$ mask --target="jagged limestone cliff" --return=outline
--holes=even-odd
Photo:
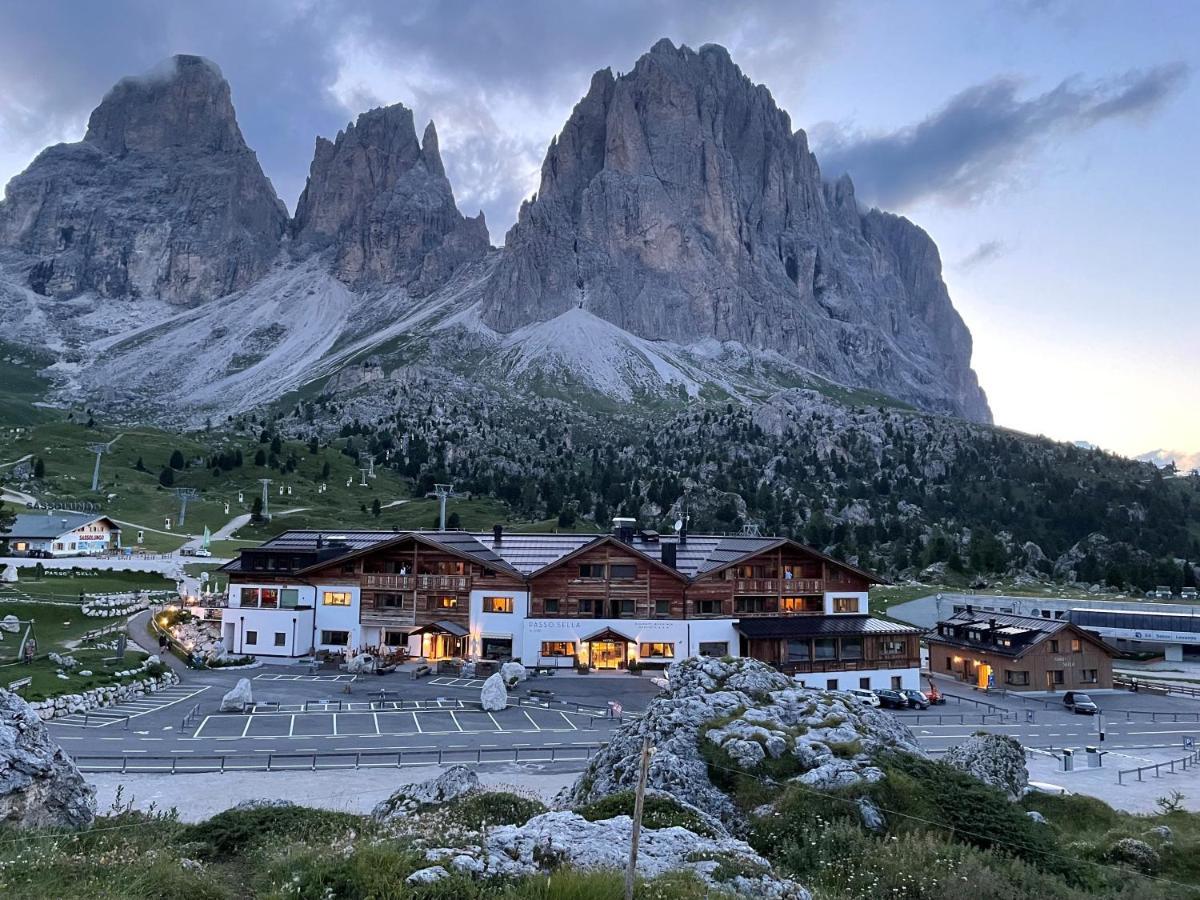
[[[261,278],[276,255],[288,213],[244,141],[236,120],[229,87],[215,64],[196,56],[176,56],[146,75],[121,80],[93,112],[83,141],[50,147],[8,185],[0,211],[0,246],[18,251],[22,257],[15,266],[35,293],[66,299],[90,291],[107,298],[156,297],[173,304],[195,304],[249,286]]]

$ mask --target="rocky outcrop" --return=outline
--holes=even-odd
[[[558,798],[559,805],[576,807],[635,787],[643,738],[649,737],[655,749],[650,765],[648,786],[719,818],[727,828],[740,828],[741,817],[732,800],[712,783],[709,773],[710,764],[753,775],[770,759],[772,771],[791,770],[793,780],[813,788],[826,789],[873,783],[884,776],[871,762],[878,751],[895,750],[924,755],[912,733],[892,715],[859,703],[848,694],[807,689],[761,662],[741,657],[730,662],[709,658],[688,658],[670,666],[666,693],[652,701],[643,716],[622,726],[588,766],[577,782]]]
[[[293,230],[297,252],[303,253],[332,248],[334,269],[339,278],[356,287],[399,283],[420,296],[443,284],[460,265],[486,255],[490,244],[482,213],[472,220],[459,213],[440,155],[436,131],[431,121],[418,144],[411,111],[398,104],[365,112],[332,141],[318,137],[307,184],[297,206]]]
[[[0,824],[25,828],[83,828],[92,824],[96,810],[94,789],[86,783],[75,764],[51,738],[39,715],[22,699],[13,693],[0,688]]]
[[[662,40],[620,78],[602,69],[546,154],[538,195],[523,205],[481,309],[485,323],[505,334],[580,308],[639,337],[690,345],[705,340],[777,353],[801,368],[846,384],[876,389],[930,410],[990,422],[990,411],[970,365],[971,338],[945,290],[937,247],[923,231],[902,217],[859,210],[849,178],[825,184],[803,131],[796,131],[764,86],[751,84],[722,47],[707,45],[697,51]]]
[[[228,85],[215,64],[197,56],[176,56],[145,75],[123,79],[107,94],[91,116],[83,141],[50,147],[8,185],[0,211],[0,245],[21,252],[28,285],[39,294],[61,298],[92,291],[107,298],[159,297],[175,304],[191,304],[242,289],[261,278],[275,257],[288,215],[238,128]]]
[[[527,676],[527,671],[524,665],[514,662],[508,662],[502,664],[500,668],[500,674],[506,686],[510,688],[526,680]]]
[[[536,816],[524,824],[489,828],[480,845],[458,848],[439,848],[426,851],[426,859],[439,864],[419,871],[421,884],[441,879],[452,869],[478,877],[517,877],[547,872],[565,864],[579,869],[620,870],[627,864],[632,826],[628,815],[592,822],[575,813],[558,811]],[[691,872],[704,883],[735,896],[785,900],[809,900],[811,894],[793,881],[773,874],[769,863],[747,844],[734,838],[702,836],[681,827],[641,830],[636,871],[643,877],[649,878],[681,871]]]
[[[449,768],[436,778],[429,781],[404,785],[375,807],[372,813],[373,818],[383,823],[404,817],[419,810],[447,803],[480,789],[480,782],[476,773],[461,764]]]
[[[948,748],[943,758],[944,762],[991,786],[998,788],[1014,801],[1023,796],[1029,784],[1029,780],[1024,749],[1018,741],[1006,735],[979,733]]]

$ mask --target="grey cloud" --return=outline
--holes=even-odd
[[[208,0],[199,4],[163,3],[158,0],[112,0],[106,3],[0,4],[0,169],[26,162],[47,143],[81,137],[88,113],[118,78],[148,70],[172,53],[194,53],[214,59],[230,81],[241,127],[283,200],[291,207],[301,191],[317,134],[331,137],[367,106],[400,101],[438,124],[447,169],[465,210],[483,205],[495,241],[500,239],[535,180],[545,147],[587,87],[591,71],[606,66],[625,70],[662,35],[694,45],[713,40],[727,45],[752,77],[774,84],[799,80],[838,26],[835,0],[796,7],[785,0],[770,0],[742,5],[709,0],[673,4],[607,0],[566,3],[534,0],[518,3],[361,0],[254,0]],[[346,70],[367,54],[398,74],[400,90],[388,92],[386,78],[338,96],[332,90]]]
[[[925,198],[957,204],[974,203],[1005,181],[1050,138],[1087,129],[1110,119],[1151,113],[1183,85],[1189,72],[1185,64],[1176,63],[1089,84],[1073,78],[1040,95],[1027,99],[1018,98],[1019,82],[1006,77],[968,88],[953,97],[943,108],[914,125],[884,134],[857,134],[830,123],[812,129],[818,157],[827,176],[850,173],[859,197],[872,204],[899,208]]]
[[[1004,255],[1009,249],[1005,243],[999,240],[990,240],[981,243],[957,263],[955,267],[962,271],[968,271],[993,261]]]

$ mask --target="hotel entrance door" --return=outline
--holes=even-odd
[[[617,669],[622,665],[626,657],[626,646],[623,642],[609,641],[594,641],[589,644],[590,652],[590,663],[593,668],[602,669]]]

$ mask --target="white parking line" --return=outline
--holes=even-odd
[[[336,736],[338,735],[338,731],[337,720],[338,715],[335,711],[332,716],[332,723],[333,735]]]
[[[530,714],[527,710],[521,710],[524,714],[536,731],[542,731],[541,727],[534,721]]]
[[[495,726],[498,732],[505,732],[506,730],[500,724],[493,715],[490,711],[486,713]]]
[[[421,728],[417,714],[413,711],[412,716],[418,733],[427,733]]]
[[[450,711],[450,716],[455,725],[461,733],[464,730],[455,715],[454,711]]]
[[[241,735],[243,738],[246,737],[253,721],[253,716],[246,716],[246,723]]]
[[[374,723],[377,735],[381,734],[380,724],[377,713],[372,713],[372,716]]]
[[[559,714],[570,727],[571,730],[578,730],[577,726],[566,715],[566,714],[559,711]]]

